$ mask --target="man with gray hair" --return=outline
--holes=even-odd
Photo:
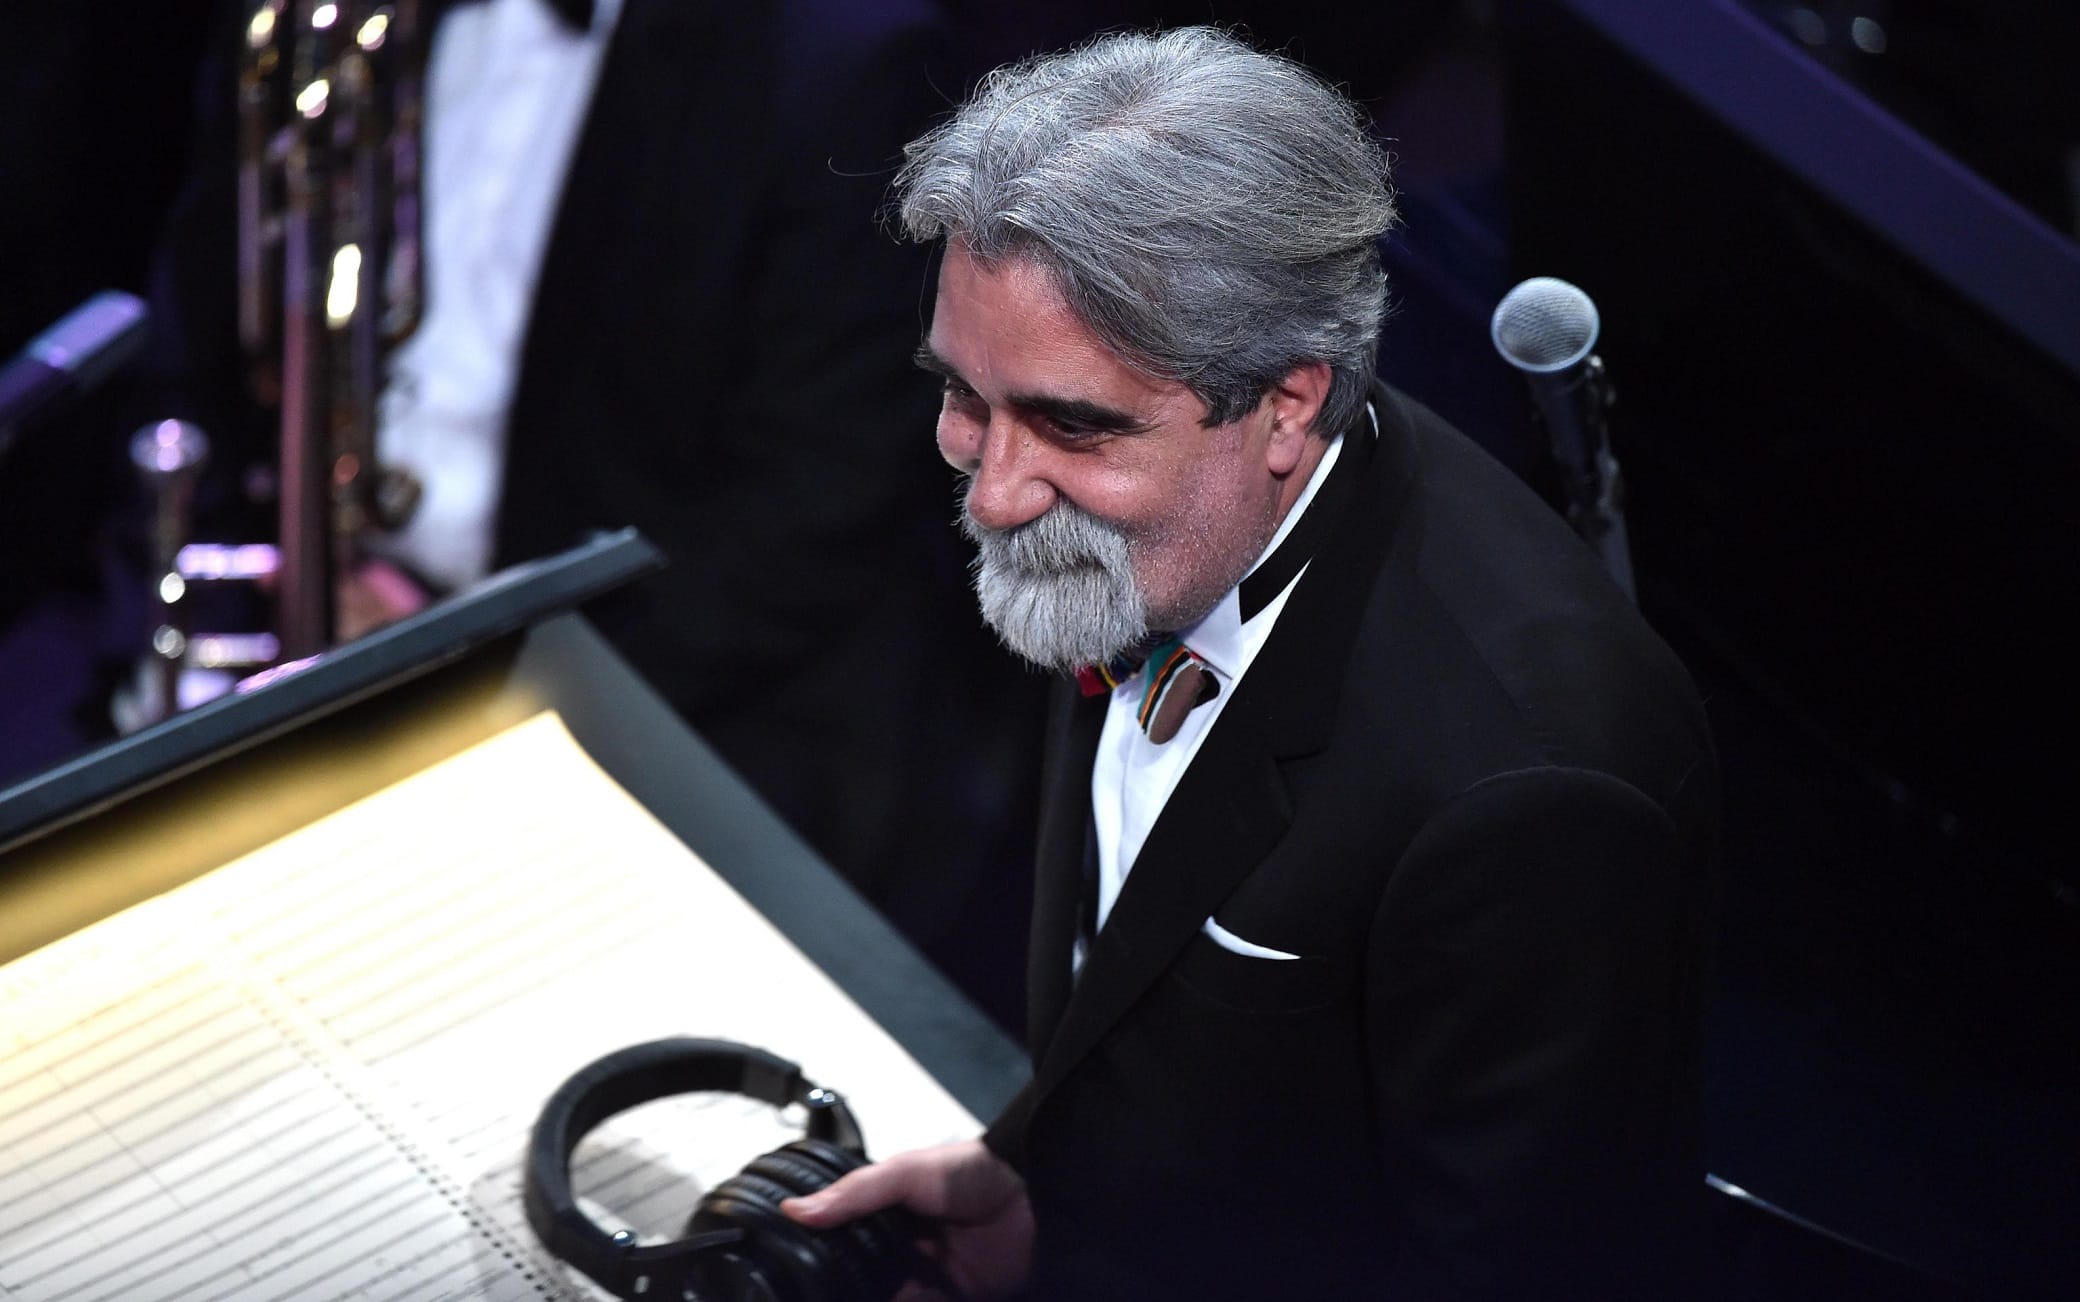
[[[1438,418],[1372,378],[1385,290],[1376,242],[1395,219],[1382,156],[1351,103],[1303,69],[1208,28],[1116,37],[998,71],[947,122],[911,145],[895,189],[905,233],[944,244],[934,315],[919,361],[944,379],[940,451],[966,478],[963,525],[980,549],[976,585],[986,619],[1015,652],[1066,674],[1049,735],[1029,973],[1033,1081],[980,1140],[896,1156],[786,1206],[798,1221],[825,1228],[900,1202],[936,1224],[929,1250],[962,1295],[1083,1299],[1668,1297],[1701,1181],[1697,1139],[1700,966],[1716,795],[1709,734],[1689,678],[1550,510]]]

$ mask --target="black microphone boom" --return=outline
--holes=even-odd
[[[146,307],[138,297],[118,291],[99,292],[33,339],[21,353],[0,368],[0,455],[4,455],[17,430],[62,401],[90,390],[135,353],[143,341]]]
[[[1536,277],[1520,283],[1503,298],[1491,318],[1491,338],[1502,357],[1525,375],[1559,469],[1569,524],[1597,550],[1608,572],[1630,599],[1636,597],[1623,504],[1623,480],[1608,438],[1607,415],[1611,394],[1603,364],[1593,351],[1600,329],[1600,317],[1591,298],[1576,286],[1552,277]]]

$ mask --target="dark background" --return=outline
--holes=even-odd
[[[1397,309],[1382,342],[1382,372],[1536,480],[1543,446],[1518,381],[1487,344],[1487,313],[1520,276],[1559,274],[1590,290],[1602,311],[1642,604],[1705,688],[1726,771],[1726,847],[1708,1078],[1708,1164],[1717,1178],[1872,1250],[1863,1255],[1725,1200],[1715,1287],[1723,1297],[2062,1297],[2080,1265],[2080,883],[2068,823],[2071,658],[2061,628],[2080,577],[2080,541],[2068,504],[2080,481],[2079,296],[2032,319],[2027,291],[1982,292],[2011,255],[2033,249],[2055,285],[2080,265],[2080,22],[2068,4],[2014,0],[1638,0],[1627,3],[1068,3],[1050,12],[948,0],[955,79],[1109,25],[1220,20],[1320,68],[1371,108],[1395,157],[1406,222],[1386,250]],[[184,171],[211,0],[15,5],[0,52],[0,356],[104,286],[145,292],[162,223]],[[0,469],[0,786],[105,737],[106,691],[142,643],[148,612],[133,568],[140,505],[124,471],[122,383],[23,436]],[[1017,1015],[1018,959],[937,933],[914,937],[1001,1019]],[[1800,141],[1889,140],[1943,179],[1878,204],[1853,201],[1907,176],[1882,149],[1794,159]],[[1627,37],[1634,19],[1695,36],[1681,57],[1646,54]],[[1953,215],[1955,236],[1932,253],[1893,226]]]

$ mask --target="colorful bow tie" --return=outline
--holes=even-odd
[[[1174,737],[1191,711],[1218,696],[1220,687],[1209,665],[1173,635],[1143,652],[1138,648],[1120,655],[1105,664],[1086,666],[1076,672],[1083,695],[1089,697],[1109,692],[1142,670],[1146,678],[1136,714],[1137,722],[1152,743],[1163,744]]]

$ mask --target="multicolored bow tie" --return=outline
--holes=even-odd
[[[1262,559],[1237,586],[1238,613],[1244,626],[1257,617],[1299,577],[1357,489],[1379,436],[1379,419],[1370,402],[1363,413],[1370,430],[1356,424],[1346,431],[1343,449],[1313,501],[1270,555]],[[1136,716],[1149,740],[1160,745],[1174,737],[1193,708],[1217,698],[1221,688],[1207,663],[1172,634],[1155,643],[1134,647],[1103,664],[1086,665],[1075,672],[1084,697],[1109,694],[1147,666],[1147,678]]]
[[[1138,648],[1121,654],[1103,665],[1084,666],[1077,671],[1078,684],[1086,697],[1108,693],[1140,671],[1145,671],[1145,682],[1135,718],[1152,743],[1161,744],[1173,739],[1191,710],[1217,697],[1221,688],[1209,665],[1173,635],[1143,651]]]

